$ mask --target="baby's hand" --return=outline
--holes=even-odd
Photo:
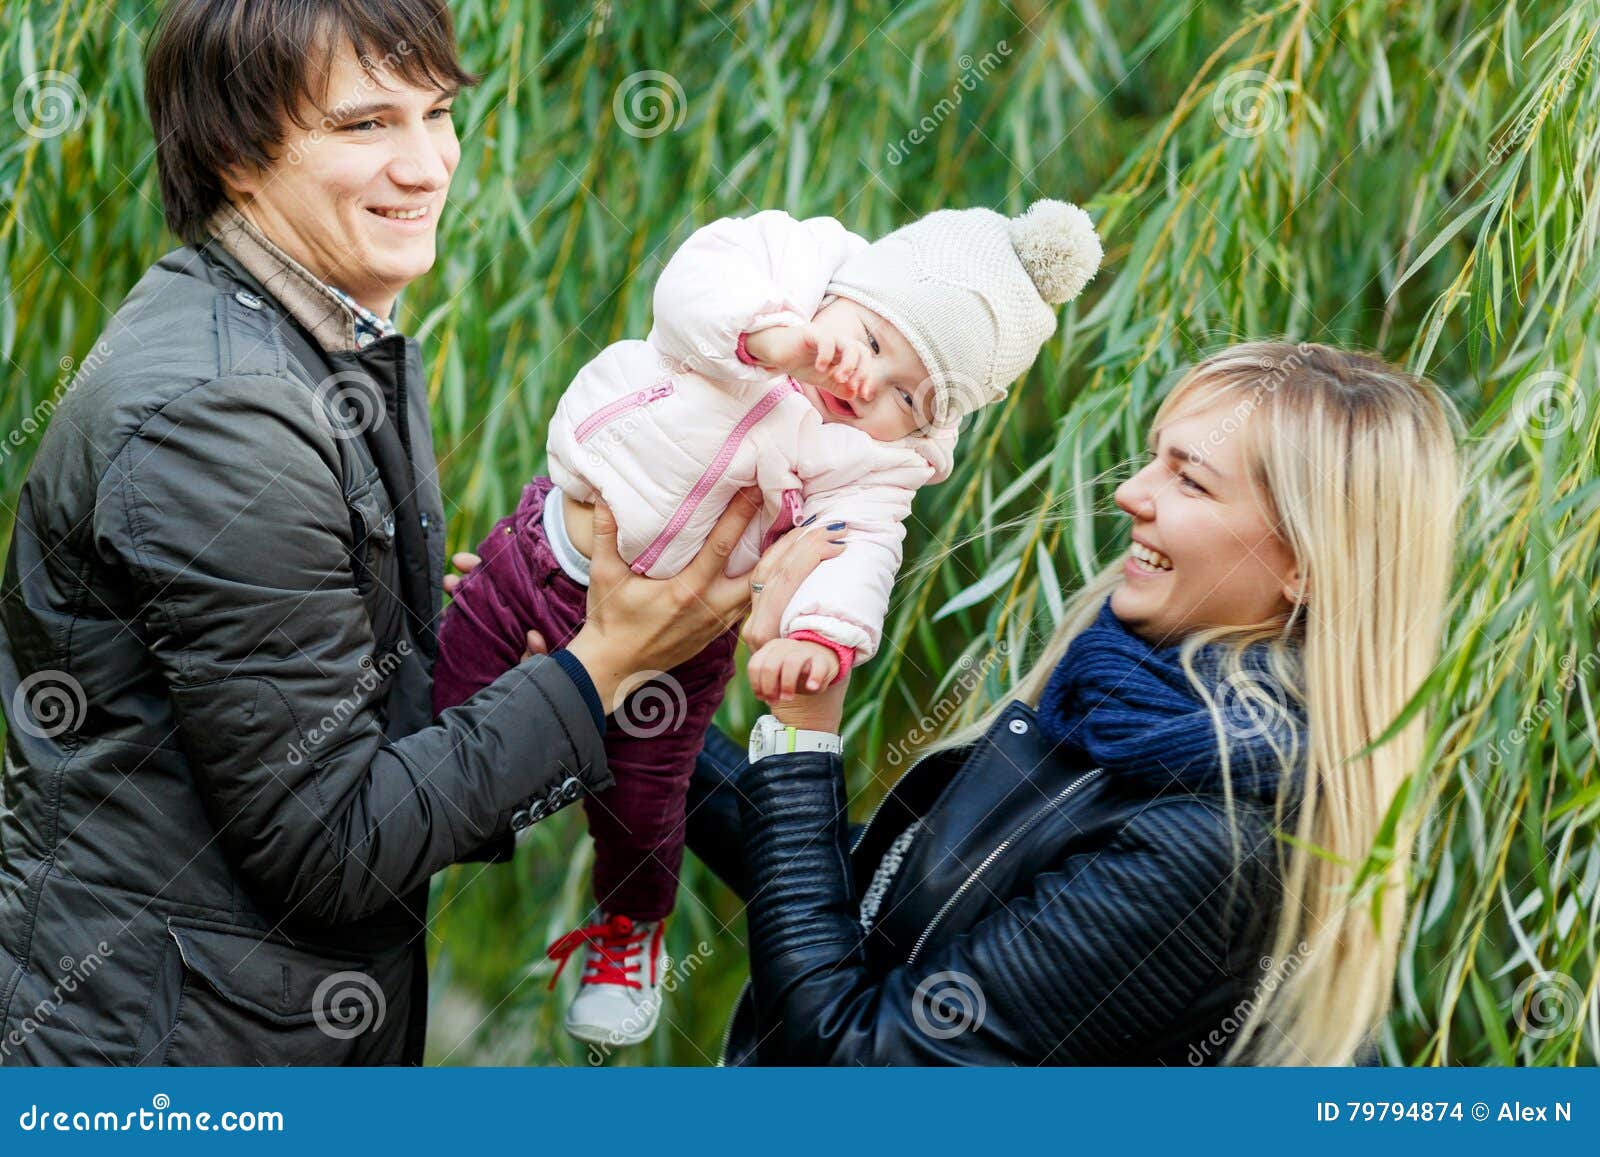
[[[859,339],[838,339],[814,323],[801,326],[775,326],[745,336],[745,351],[759,363],[820,388],[827,388],[842,398],[870,400],[870,394],[862,392],[867,385],[866,369],[872,355],[867,345]]]
[[[757,696],[769,704],[792,698],[798,693],[815,694],[832,684],[839,674],[839,658],[831,649],[816,642],[778,637],[761,646],[750,659],[747,670],[750,683]]]
[[[807,325],[801,329],[801,338],[810,356],[807,379],[814,385],[830,389],[844,398],[853,399],[861,393],[867,382],[866,368],[872,356],[870,348],[861,340],[852,338],[838,339],[814,325]]]

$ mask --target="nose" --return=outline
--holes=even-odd
[[[389,167],[390,178],[399,186],[424,192],[436,192],[448,186],[454,165],[453,155],[458,155],[459,146],[455,145],[453,138],[447,149],[425,125],[420,125],[405,137]]]
[[[1150,466],[1137,472],[1118,486],[1114,495],[1115,503],[1123,510],[1138,521],[1149,521],[1155,518],[1154,491],[1149,478]]]

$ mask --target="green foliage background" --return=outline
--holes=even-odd
[[[402,324],[424,341],[453,545],[469,548],[543,466],[543,424],[570,375],[608,341],[645,333],[653,278],[678,241],[708,219],[770,207],[835,216],[870,237],[934,208],[983,204],[1016,213],[1046,195],[1085,203],[1107,241],[1108,263],[1010,401],[967,434],[956,477],[922,496],[884,652],[855,680],[850,717],[852,780],[863,812],[903,768],[908,727],[941,696],[968,718],[1022,669],[1070,590],[1127,543],[1109,493],[1141,453],[1144,425],[1175,369],[1230,340],[1280,335],[1372,348],[1445,384],[1472,424],[1459,575],[1445,657],[1426,692],[1434,747],[1405,804],[1426,811],[1403,969],[1384,1051],[1390,1064],[1595,1063],[1600,1047],[1595,967],[1600,910],[1596,607],[1600,513],[1595,252],[1600,131],[1596,1],[1390,0],[1151,4],[838,0],[570,5],[518,0],[454,0],[459,44],[485,82],[456,105],[464,150],[434,272],[404,295]],[[0,12],[0,91],[17,119],[0,127],[0,542],[42,421],[118,300],[172,241],[162,228],[140,56],[157,7],[143,0],[7,1]],[[512,867],[457,867],[436,883],[434,1060],[441,1063],[587,1063],[561,1032],[542,947],[584,915],[589,851],[574,811],[536,828]],[[606,1064],[709,1063],[744,970],[739,905],[691,858],[670,944],[700,960],[653,1041]],[[76,85],[64,115],[39,102],[49,69]],[[738,728],[755,712],[736,686],[723,719]],[[972,694],[951,683],[964,669],[986,675]],[[67,131],[29,132],[60,114]]]

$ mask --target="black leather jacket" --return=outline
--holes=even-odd
[[[1223,800],[1178,785],[1157,795],[1130,789],[1107,770],[1073,765],[1055,754],[1026,705],[1013,702],[977,744],[924,758],[894,786],[864,829],[851,832],[841,760],[816,753],[766,757],[752,766],[729,739],[713,731],[691,787],[689,846],[747,902],[752,982],[736,1005],[723,1058],[729,1064],[1216,1064],[1253,993],[1277,910],[1278,883],[1271,799],[1236,798],[1237,864]],[[871,932],[863,937],[858,905],[887,846],[918,817],[922,822],[884,896]]]

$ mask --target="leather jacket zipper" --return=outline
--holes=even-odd
[[[1096,768],[1077,777],[1046,803],[1037,809],[988,854],[938,910],[920,935],[906,959],[907,966],[914,962],[936,929],[948,914],[974,885],[982,874],[1022,836],[1034,826],[1046,813],[1055,809],[1081,786],[1102,773],[1103,769]]]

